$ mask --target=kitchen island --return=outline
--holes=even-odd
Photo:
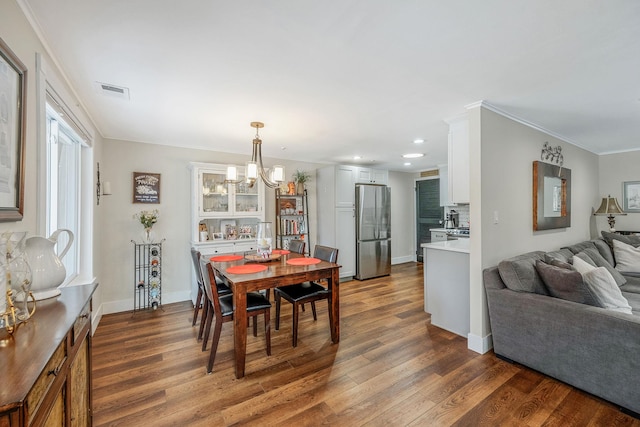
[[[424,302],[425,312],[431,313],[431,323],[437,326],[467,338],[470,331],[469,253],[470,239],[451,240],[422,244],[424,259]]]

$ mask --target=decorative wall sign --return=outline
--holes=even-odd
[[[161,175],[157,173],[137,172],[133,172],[133,203],[157,204],[160,203],[160,181]]]
[[[0,222],[19,221],[23,219],[24,193],[24,142],[26,117],[25,110],[27,71],[25,66],[4,42],[0,39]]]

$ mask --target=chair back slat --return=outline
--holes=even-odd
[[[202,259],[200,261],[200,266],[204,280],[203,285],[207,297],[211,302],[214,308],[214,313],[221,313],[220,306],[219,296],[216,284],[214,271],[210,262]]]

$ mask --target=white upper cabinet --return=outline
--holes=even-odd
[[[467,115],[465,114],[445,121],[449,124],[448,147],[448,198],[450,203],[468,204],[470,199],[469,182],[469,128]]]
[[[449,186],[448,165],[439,165],[439,180],[440,202],[440,206],[447,206],[456,205],[449,199]]]
[[[335,207],[344,207],[351,208],[355,207],[355,186],[357,171],[358,168],[353,166],[340,165],[335,167]]]
[[[373,169],[360,167],[356,167],[356,183],[366,183],[388,185],[388,171],[386,170]]]

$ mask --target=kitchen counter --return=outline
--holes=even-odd
[[[450,240],[432,243],[421,244],[424,252],[424,305],[425,311],[431,314],[431,323],[437,326],[467,338],[470,331],[470,303],[469,280],[470,271],[469,260],[469,238]]]
[[[431,243],[424,243],[420,246],[425,249],[431,249],[465,253],[469,254],[470,242],[470,238],[460,238],[462,239],[444,241]]]

